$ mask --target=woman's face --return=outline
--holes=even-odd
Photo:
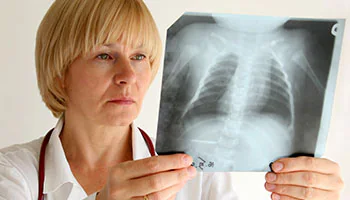
[[[148,88],[151,81],[151,68],[148,54],[142,48],[138,49],[129,48],[119,43],[114,43],[101,46],[91,51],[88,55],[78,57],[71,65],[68,69],[64,83],[64,86],[68,95],[66,114],[72,114],[76,116],[84,117],[100,125],[119,126],[129,125],[137,116],[140,110],[144,96]]]

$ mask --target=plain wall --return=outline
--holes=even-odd
[[[0,36],[0,63],[1,67],[0,80],[0,148],[13,144],[26,142],[42,136],[55,125],[56,120],[47,109],[42,101],[37,88],[34,60],[34,50],[36,30],[43,16],[53,1],[49,0],[35,0],[29,1],[21,0],[1,1],[0,14],[1,31]],[[184,11],[266,15],[326,18],[344,18],[350,21],[350,1],[344,0],[295,0],[291,1],[271,0],[175,0],[145,0],[156,21],[164,44],[166,35],[166,30]],[[346,170],[350,168],[350,135],[349,131],[350,125],[349,121],[350,113],[350,88],[347,82],[350,76],[350,26],[347,21],[345,31],[333,109],[325,157],[334,160],[340,164],[346,185],[343,194],[342,200],[349,199],[350,195],[350,172]],[[160,70],[145,99],[142,112],[136,122],[150,134],[155,137],[158,117],[162,69],[161,65]],[[264,200],[270,199],[269,193],[264,190],[264,173],[232,173],[235,179],[237,192],[242,200],[250,200],[255,199]]]

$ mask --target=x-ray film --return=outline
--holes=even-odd
[[[156,146],[157,154],[187,153],[194,158],[193,165],[200,171],[269,171],[269,163],[279,158],[302,155],[320,157],[324,153],[329,127],[345,20],[341,19],[310,19],[283,17],[253,16],[226,14],[184,13],[167,31],[167,35]]]

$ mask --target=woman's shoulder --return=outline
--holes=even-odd
[[[30,158],[37,161],[39,157],[41,144],[43,139],[43,137],[40,137],[40,138],[33,140],[29,142],[20,144],[16,144],[0,149],[0,157],[3,158],[8,159],[12,161],[14,161],[17,159]]]
[[[37,176],[38,163],[40,151],[41,144],[43,139],[43,137],[26,143],[21,144],[17,144],[13,145],[0,149],[0,164],[2,167],[0,170],[14,170],[26,177],[32,175]],[[27,177],[30,179],[32,177]]]
[[[37,189],[38,165],[41,143],[43,139],[41,136],[41,138],[25,143],[21,144],[17,144],[1,149],[0,150],[0,180],[1,178],[6,185],[0,185],[0,191],[7,190],[15,192],[16,189],[16,194],[10,194],[9,193],[10,197],[16,196],[20,196],[27,199],[34,196],[33,195]]]

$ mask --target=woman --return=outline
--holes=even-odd
[[[36,49],[36,61],[38,84],[44,103],[59,120],[50,137],[46,140],[40,139],[24,144],[12,146],[0,151],[0,199],[38,199],[42,190],[45,199],[95,199],[104,200],[119,199],[148,200],[163,199],[237,199],[233,190],[232,180],[223,173],[197,173],[190,165],[193,158],[184,154],[151,157],[151,148],[147,139],[133,122],[140,110],[143,98],[158,69],[161,52],[161,42],[153,19],[142,0],[56,0],[45,16],[38,30]],[[327,197],[326,199],[338,199],[342,184],[338,165],[326,159],[300,157],[282,159],[271,165],[275,173],[266,174],[266,189],[272,192],[272,199],[317,199]],[[46,144],[44,160],[45,168],[39,165],[42,144]],[[40,187],[38,176],[43,178],[44,184]]]

